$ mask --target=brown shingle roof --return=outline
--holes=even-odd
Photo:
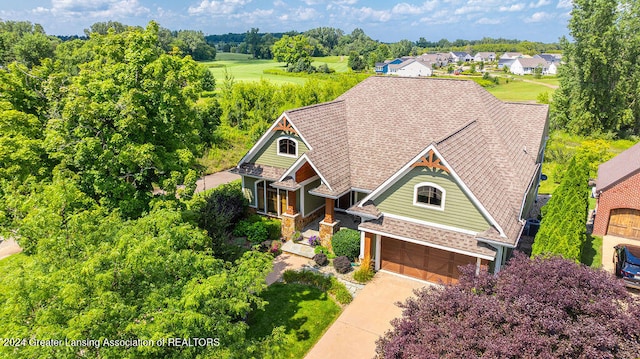
[[[286,169],[273,167],[259,164],[247,163],[243,163],[229,171],[241,175],[247,175],[251,176],[264,178],[270,180],[276,181],[281,178],[284,173],[285,173]]]
[[[496,251],[481,243],[472,235],[451,231],[413,223],[409,223],[401,220],[385,217],[376,220],[365,222],[359,225],[359,229],[366,229],[417,240],[423,242],[460,250],[472,254],[478,254],[494,258]]]
[[[599,165],[596,183],[596,191],[598,192],[606,190],[606,189],[640,170],[640,143],[638,143],[605,163]]]

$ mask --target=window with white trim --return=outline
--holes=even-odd
[[[297,141],[291,138],[285,137],[278,139],[278,155],[294,157],[297,157]]]
[[[445,190],[441,187],[432,183],[419,183],[414,188],[414,205],[430,208],[439,209],[444,209]]]

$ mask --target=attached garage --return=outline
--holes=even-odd
[[[431,247],[399,240],[383,236],[381,240],[381,246],[380,253],[381,257],[380,266],[381,269],[432,282],[442,282],[446,284],[452,284],[457,282],[460,274],[457,266],[463,266],[469,264],[477,265],[477,259],[478,258]],[[487,264],[487,260],[482,260],[482,266]]]
[[[613,209],[610,213],[609,226],[608,224],[607,234],[627,238],[640,240],[640,210],[630,209]]]

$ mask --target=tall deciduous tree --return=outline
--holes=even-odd
[[[391,322],[394,328],[377,341],[377,358],[558,358],[562,359],[589,358],[636,358],[640,350],[640,305],[611,274],[558,258],[528,260],[525,255],[517,255],[498,275],[483,272],[476,276],[474,267],[464,267],[458,285],[441,288],[430,287],[417,291],[417,298],[410,298],[402,306],[403,316]]]
[[[274,43],[272,48],[272,52],[275,59],[280,62],[284,62],[288,65],[296,64],[300,59],[309,60],[311,52],[313,49],[309,42],[308,36],[300,35],[291,36],[285,35],[282,38]]]
[[[195,160],[202,150],[201,135],[204,131],[201,117],[197,115],[195,104],[203,90],[211,90],[213,85],[211,73],[190,59],[163,54],[158,44],[158,25],[152,21],[146,29],[130,28],[122,33],[94,34],[88,44],[95,55],[92,61],[81,65],[79,74],[71,78],[64,95],[54,106],[59,109],[59,116],[49,119],[46,142],[48,152],[60,162],[60,166],[79,174],[80,188],[96,200],[112,208],[119,207],[125,216],[136,216],[146,210],[155,183],[170,194],[174,193],[177,184],[196,181]]]
[[[638,16],[640,14],[637,2],[622,0],[574,0],[568,28],[574,41],[561,40],[565,50],[564,65],[560,67],[560,87],[554,96],[553,111],[553,123],[555,127],[564,128],[577,134],[611,133],[617,136],[624,136],[640,133],[640,114],[637,98],[638,84],[628,80],[638,78]]]

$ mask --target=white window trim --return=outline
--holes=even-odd
[[[445,207],[446,190],[440,186],[434,183],[430,182],[422,182],[414,185],[413,204],[415,206],[442,211],[444,211]],[[425,204],[421,202],[418,202],[417,197],[417,192],[418,188],[426,186],[432,187],[441,191],[442,195],[441,202],[440,206]]]
[[[296,158],[298,158],[298,152],[299,144],[297,140],[289,136],[282,136],[277,139],[277,155],[285,157]],[[280,150],[280,142],[285,139],[290,140],[294,142],[295,144],[295,154],[293,155],[285,153],[281,153]]]

